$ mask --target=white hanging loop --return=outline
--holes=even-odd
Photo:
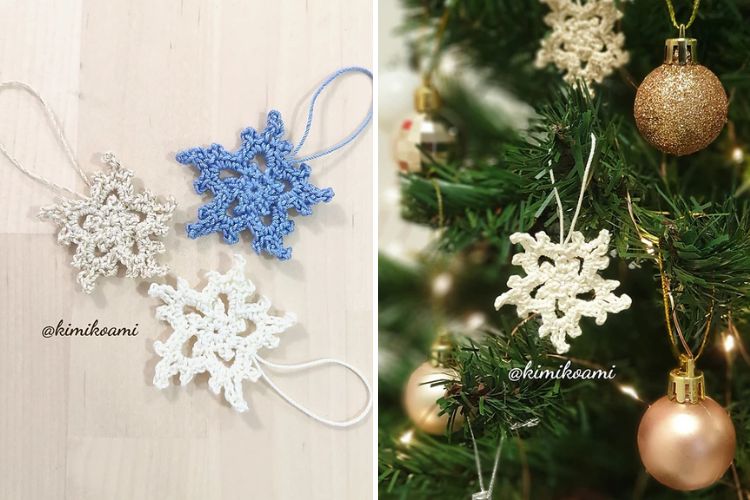
[[[371,410],[373,402],[371,387],[364,376],[359,370],[345,362],[336,359],[324,358],[296,364],[279,364],[268,361],[259,356],[255,356],[255,364],[265,382],[289,404],[314,420],[333,427],[341,428],[353,426],[363,420]],[[318,415],[294,400],[280,389],[267,375],[261,366],[261,364],[273,369],[284,371],[298,371],[324,365],[338,365],[347,369],[357,376],[365,387],[367,398],[367,402],[365,408],[355,416],[347,420],[343,421],[331,420]]]
[[[476,440],[472,428],[470,419],[467,420],[473,447],[475,461],[477,469],[480,489],[481,491],[473,495],[473,499],[491,499],[497,474],[501,454],[504,442],[504,435],[501,431],[498,447],[495,454],[492,472],[488,489],[485,490],[480,457]]]
[[[53,111],[44,99],[40,96],[38,92],[26,83],[15,81],[0,82],[0,91],[11,89],[15,89],[24,91],[36,99],[44,111],[47,120],[55,134],[56,138],[65,152],[70,163],[87,185],[90,186],[90,182],[86,174],[78,163],[73,152]],[[67,188],[60,186],[40,175],[33,173],[22,165],[7,149],[4,144],[0,143],[0,153],[6,156],[11,163],[23,173],[32,179],[44,185],[59,194],[69,194],[80,198],[84,197],[80,194]]]
[[[562,204],[557,187],[555,185],[555,180],[553,171],[551,168],[551,159],[548,163],[550,177],[553,187],[553,191],[558,207],[558,215],[560,222],[560,244],[567,243],[572,236],[582,205],[584,195],[588,182],[596,146],[596,136],[591,132],[591,148],[585,168],[583,176],[577,204],[570,226],[566,236],[564,228],[564,213]]]

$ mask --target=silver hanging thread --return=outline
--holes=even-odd
[[[467,421],[472,441],[474,456],[478,474],[480,491],[472,495],[472,500],[491,500],[496,477],[505,436],[501,431],[500,438],[494,459],[494,462],[489,485],[487,489],[485,489],[480,456],[477,444],[469,418]]]

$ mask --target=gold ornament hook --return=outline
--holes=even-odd
[[[681,25],[680,38],[670,38],[665,41],[664,64],[688,65],[697,64],[697,39],[684,37],[684,25]]]
[[[432,366],[442,368],[453,365],[453,353],[455,346],[450,334],[446,331],[442,331],[432,346],[430,360]]]
[[[415,110],[419,113],[424,113],[431,114],[437,112],[441,105],[441,99],[439,94],[432,84],[429,81],[425,80],[421,86],[416,89],[414,96],[414,104]]]
[[[686,403],[695,404],[705,399],[705,382],[703,373],[695,368],[695,359],[682,354],[680,357],[680,367],[672,370],[669,375],[669,380],[667,394],[670,399],[682,403]]]

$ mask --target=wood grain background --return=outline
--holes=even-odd
[[[171,266],[170,283],[176,274],[197,285],[207,270],[227,271],[233,251],[246,255],[249,275],[280,311],[296,311],[300,324],[283,335],[280,348],[267,354],[270,360],[285,362],[328,356],[344,359],[371,375],[372,367],[372,128],[348,150],[312,163],[314,184],[334,187],[336,198],[307,218],[297,218],[297,230],[286,240],[295,248],[292,261],[280,262],[254,255],[247,244],[225,245],[218,234],[193,241],[184,236],[184,223],[194,220],[201,198],[191,190],[195,171],[173,161],[176,150],[216,142],[235,147],[241,127],[262,126],[268,109],[280,109],[293,138],[300,137],[308,96],[324,76],[343,65],[371,65],[372,6],[369,0],[201,1],[0,0],[0,80],[22,80],[34,86],[54,107],[85,171],[97,171],[99,154],[110,149],[155,193],[175,196],[178,206],[162,260]],[[366,499],[372,497],[372,418],[350,430],[332,430],[298,413],[262,383],[245,385],[251,411],[240,415],[208,391],[205,377],[188,386],[159,391],[150,384],[156,362],[152,341],[168,337],[169,328],[152,317],[158,301],[147,296],[147,282],[118,278],[101,279],[91,297],[78,291],[69,248],[56,245],[54,225],[34,218],[39,207],[55,200],[49,190],[25,177],[0,156],[0,464],[0,499]],[[30,97],[11,90],[0,95],[0,139],[29,167],[65,186],[84,190]],[[325,415],[339,419],[357,411],[365,401],[360,384],[342,369],[331,368],[298,375],[280,375],[275,378],[290,394]],[[363,116],[370,98],[370,83],[355,75],[334,86],[322,99],[307,150],[312,152],[345,136]],[[138,322],[140,335],[133,338],[41,338],[41,328],[62,320],[82,327],[98,318],[100,325],[128,326]]]

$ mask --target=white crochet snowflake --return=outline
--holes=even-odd
[[[97,173],[90,177],[90,193],[88,198],[61,200],[58,205],[42,208],[38,214],[41,219],[50,220],[59,226],[58,243],[77,246],[71,265],[80,270],[76,279],[86,293],[92,293],[98,276],[114,276],[121,265],[125,267],[125,276],[133,278],[141,277],[146,278],[166,274],[167,268],[156,263],[156,255],[165,252],[165,246],[159,237],[165,236],[169,229],[168,225],[176,205],[171,197],[161,204],[148,190],[136,193],[132,184],[133,172],[122,167],[110,152],[103,156],[103,162],[110,167],[108,171]]]
[[[630,55],[624,49],[624,34],[614,32],[616,22],[622,17],[613,0],[589,0],[583,3],[579,0],[539,0],[548,5],[552,11],[544,17],[545,23],[553,29],[543,40],[536,57],[535,65],[541,68],[553,62],[563,74],[564,80],[572,85],[582,79],[590,89],[593,82],[600,83],[617,68],[627,63]]]
[[[243,380],[257,381],[261,375],[256,359],[258,350],[264,348],[273,349],[279,345],[278,334],[295,324],[295,316],[289,313],[281,317],[269,315],[270,301],[262,295],[254,299],[255,285],[244,276],[245,259],[239,255],[234,255],[234,266],[225,274],[207,272],[208,284],[200,291],[195,290],[183,279],[178,277],[176,289],[168,285],[154,283],[150,286],[149,295],[161,299],[165,304],[156,308],[156,317],[169,323],[173,331],[165,342],[155,341],[154,350],[162,358],[156,366],[153,384],[160,389],[168,387],[173,376],[179,374],[181,385],[187,385],[197,374],[208,372],[208,386],[218,396],[223,388],[225,400],[237,411],[244,412],[249,408],[243,396]]]
[[[631,298],[624,294],[618,297],[612,293],[619,285],[619,281],[602,279],[598,272],[607,268],[609,262],[608,251],[610,236],[608,230],[601,230],[596,239],[586,242],[582,233],[575,231],[570,235],[570,241],[563,243],[554,243],[546,233],[540,232],[534,237],[526,233],[515,233],[510,237],[511,243],[522,245],[524,252],[513,255],[512,263],[523,267],[526,277],[511,276],[507,283],[510,290],[499,296],[495,302],[496,310],[506,304],[516,305],[519,318],[535,313],[541,316],[540,337],[549,336],[558,353],[568,352],[570,346],[566,342],[566,336],[573,338],[581,335],[580,321],[583,316],[595,318],[596,324],[601,325],[606,321],[607,313],[616,313],[631,307]]]

